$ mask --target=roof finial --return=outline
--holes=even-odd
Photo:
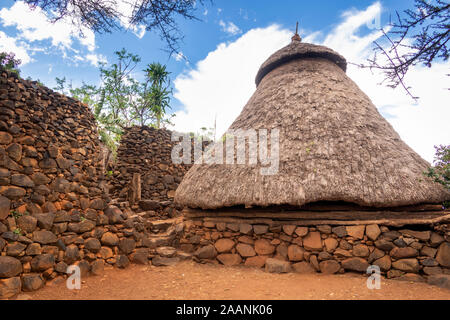
[[[300,43],[301,39],[301,38],[298,33],[298,22],[297,20],[296,26],[296,30],[295,35],[290,39],[293,41],[299,41]]]

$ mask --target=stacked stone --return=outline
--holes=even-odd
[[[106,264],[124,267],[131,261],[146,263],[153,249],[160,245],[171,245],[178,229],[168,228],[161,236],[155,236],[155,226],[145,218],[139,215],[132,216],[116,207],[108,205],[107,189],[95,120],[87,106],[35,83],[18,78],[15,74],[0,69],[0,298],[10,297],[20,292],[39,289],[48,280],[66,276],[67,266],[77,264],[80,268],[83,276],[90,272],[97,275]]]
[[[191,165],[187,164],[174,164],[171,159],[172,149],[177,142],[171,142],[172,132],[165,129],[157,129],[146,126],[134,126],[126,129],[121,139],[120,145],[118,149],[115,167],[111,181],[111,194],[116,198],[123,200],[128,200],[128,194],[134,173],[139,173],[141,176],[141,198],[148,201],[144,201],[140,204],[143,210],[153,210],[157,212],[166,211],[174,211],[173,200],[176,189]]]
[[[14,221],[23,231],[23,235],[8,231],[8,227],[0,221],[0,249],[3,253],[0,257],[0,298],[7,298],[16,295],[22,291],[33,291],[43,287],[46,281],[67,278],[68,267],[72,265],[79,266],[82,277],[101,274],[107,265],[123,268],[127,267],[131,262],[139,264],[148,264],[151,259],[161,259],[161,253],[157,251],[159,247],[176,245],[180,233],[183,229],[183,224],[179,221],[167,222],[163,225],[151,222],[139,215],[132,215],[114,206],[108,206],[103,213],[89,208],[83,213],[61,211],[31,215],[23,215]]]
[[[226,265],[243,265],[260,268],[264,267],[269,272],[290,272],[309,273],[320,272],[328,274],[342,273],[349,271],[366,273],[370,265],[378,266],[383,274],[390,278],[396,278],[416,280],[424,280],[426,276],[442,275],[450,275],[450,226],[445,225],[420,231],[376,225],[333,226],[328,225],[306,226],[299,226],[291,224],[275,224],[271,225],[204,221],[202,219],[186,221],[184,237],[180,241],[180,249],[193,253],[197,260],[213,261]]]

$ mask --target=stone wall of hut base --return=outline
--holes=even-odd
[[[68,266],[77,265],[83,277],[88,273],[99,274],[105,265],[126,266],[132,261],[146,264],[156,245],[171,245],[180,229],[175,227],[176,221],[169,221],[163,226],[148,221],[142,216],[133,216],[132,212],[110,205],[95,119],[86,105],[32,82],[21,79],[13,74],[0,69],[0,298],[12,297],[22,291],[32,291],[41,287],[48,281],[67,278]],[[155,231],[165,231],[160,235],[155,235]]]
[[[405,227],[401,228],[374,224],[332,226],[328,225],[301,226],[286,222],[277,222],[269,224],[251,224],[243,222],[216,222],[209,217],[185,221],[185,233],[180,242],[180,249],[193,253],[196,260],[202,262],[212,261],[228,266],[244,265],[249,267],[264,268],[267,272],[282,273],[286,272],[335,274],[349,272],[367,273],[369,266],[377,266],[384,277],[421,281],[441,275],[448,278],[450,274],[450,224],[409,228]]]

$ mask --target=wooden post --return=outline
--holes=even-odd
[[[138,173],[134,173],[133,176],[131,183],[131,194],[130,205],[134,205],[136,203],[141,200],[141,175]]]

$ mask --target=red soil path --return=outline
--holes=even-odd
[[[450,300],[450,290],[440,288],[424,283],[382,279],[380,290],[369,290],[366,285],[367,278],[362,275],[353,274],[335,275],[312,274],[307,275],[291,273],[287,274],[269,274],[261,270],[242,267],[226,267],[218,265],[203,265],[192,262],[184,262],[175,266],[167,267],[140,266],[133,265],[126,269],[107,268],[103,276],[91,276],[83,279],[81,290],[68,290],[63,280],[48,284],[45,288],[32,293],[27,293],[24,297],[34,299],[147,299],[151,300],[164,299],[302,299],[443,299]]]

